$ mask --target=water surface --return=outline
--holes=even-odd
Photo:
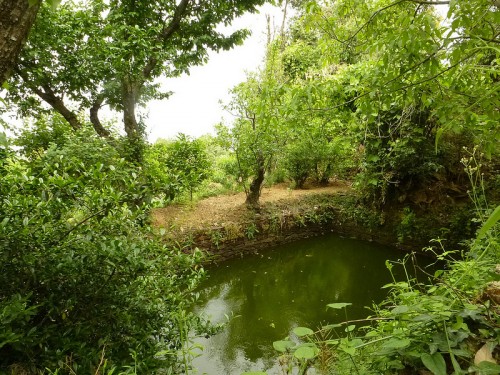
[[[232,317],[222,333],[208,339],[196,340],[205,347],[202,356],[195,359],[193,364],[198,370],[198,374],[219,375],[240,374],[244,371],[268,371],[269,375],[280,373],[274,363],[277,353],[272,346],[273,341],[283,339],[297,326],[319,327],[323,323],[333,323],[345,320],[344,311],[326,309],[327,303],[350,302],[354,305],[348,308],[348,318],[353,320],[363,318],[370,314],[368,308],[384,299],[386,291],[380,287],[392,281],[390,274],[385,265],[385,260],[400,260],[405,253],[369,242],[342,238],[336,235],[327,235],[290,244],[263,251],[260,255],[231,260],[209,270],[209,279],[202,285],[201,296],[196,308],[197,313],[209,317],[215,323],[226,321],[226,316]]]

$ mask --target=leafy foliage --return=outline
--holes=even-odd
[[[136,106],[153,98],[159,99],[168,97],[169,93],[160,90],[154,79],[162,76],[175,77],[187,72],[193,66],[206,62],[209,50],[217,51],[229,49],[241,43],[250,32],[246,30],[238,30],[226,35],[217,26],[230,24],[233,19],[247,12],[255,12],[257,6],[263,4],[265,0],[241,1],[206,1],[199,4],[186,0],[178,1],[113,1],[91,0],[84,3],[68,1],[59,6],[57,12],[50,11],[49,7],[42,3],[40,14],[20,57],[11,86],[9,97],[24,114],[39,115],[41,100],[61,115],[75,130],[83,126],[76,114],[81,110],[89,111],[89,119],[97,133],[103,136],[109,136],[109,132],[100,122],[98,112],[106,104],[123,115],[124,129],[131,141],[143,136],[144,124],[136,113]]]
[[[150,147],[147,152],[145,167],[149,182],[155,187],[154,190],[164,193],[166,197],[171,200],[184,191],[188,191],[192,201],[193,190],[209,177],[210,173],[210,162],[206,153],[202,142],[198,140],[193,140],[183,134],[179,134],[175,141],[165,142],[158,142]]]
[[[117,366],[134,366],[136,373],[150,373],[159,367],[177,369],[177,353],[183,344],[180,325],[198,327],[198,320],[185,312],[192,291],[204,271],[197,266],[201,255],[196,252],[188,255],[175,248],[167,248],[158,241],[145,224],[148,207],[145,203],[148,192],[141,177],[117,153],[115,149],[102,140],[85,134],[69,137],[63,146],[50,146],[48,150],[30,161],[12,155],[4,164],[5,171],[0,183],[0,255],[1,259],[0,288],[0,366],[4,369],[13,364],[22,365],[27,369],[60,368],[62,372],[88,372],[98,364],[103,351],[110,364]],[[161,350],[169,350],[173,355],[159,358],[154,355]]]
[[[25,126],[21,128],[15,140],[15,145],[20,147],[22,155],[30,159],[35,159],[41,156],[52,145],[56,145],[60,147],[64,146],[71,132],[71,129],[61,116],[55,115],[53,116],[41,116],[30,126]]]

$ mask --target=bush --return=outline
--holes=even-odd
[[[311,154],[311,150],[308,144],[303,142],[304,143],[296,143],[289,145],[283,164],[288,176],[294,183],[296,188],[302,188],[305,182],[313,170],[314,170],[315,164],[314,160]]]
[[[322,136],[316,136],[291,143],[287,148],[283,162],[284,167],[287,172],[288,177],[294,182],[297,188],[302,188],[305,182],[309,177],[313,177],[316,183],[323,184],[327,184],[329,180],[334,174],[334,170],[338,169],[335,163],[339,163],[339,146],[335,142],[331,142]]]
[[[182,325],[190,327],[198,321],[184,311],[190,299],[190,293],[204,272],[198,266],[200,254],[185,255],[179,250],[164,247],[144,223],[148,215],[147,197],[149,193],[138,170],[131,167],[103,140],[85,137],[72,137],[63,148],[52,147],[39,158],[29,161],[12,156],[4,164],[4,174],[0,183],[0,372],[15,364],[31,369],[58,368],[65,362],[64,372],[89,373],[98,363],[103,350],[109,362],[118,366],[135,365],[137,373],[151,373],[156,367],[176,368],[177,355],[164,356],[161,361],[154,355],[161,350],[168,350],[174,354],[183,344],[179,326],[182,316]]]
[[[211,166],[203,142],[196,139],[194,140],[180,133],[175,141],[161,141],[149,147],[146,152],[145,162],[145,170],[148,177],[148,181],[153,187],[156,192],[165,194],[166,198],[172,200],[177,196],[184,192],[189,192],[192,200],[193,192],[202,182],[208,178],[211,172]]]

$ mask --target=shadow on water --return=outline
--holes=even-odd
[[[326,323],[345,321],[344,310],[326,310],[326,304],[337,302],[350,302],[354,305],[348,308],[348,319],[362,319],[371,313],[367,308],[382,301],[388,291],[380,287],[392,281],[390,274],[385,265],[385,261],[402,259],[405,254],[394,249],[367,242],[328,235],[281,246],[265,251],[260,255],[227,261],[216,267],[209,269],[209,279],[203,284],[195,311],[215,323],[227,321],[225,315],[235,315],[227,324],[222,333],[208,339],[197,340],[204,348],[203,354],[194,360],[193,366],[198,369],[198,374],[218,375],[223,374],[239,374],[244,371],[268,370],[270,375],[280,373],[274,364],[277,353],[272,346],[273,341],[283,339],[297,326],[316,328]]]

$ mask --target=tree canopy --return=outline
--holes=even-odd
[[[9,97],[24,114],[40,114],[40,102],[47,104],[66,119],[75,130],[83,126],[78,114],[82,111],[86,112],[97,133],[103,136],[111,135],[99,120],[99,110],[105,105],[123,114],[124,131],[131,140],[143,137],[144,126],[136,114],[136,106],[153,98],[166,98],[170,93],[161,91],[156,80],[161,77],[174,77],[189,71],[190,67],[206,62],[209,50],[226,50],[243,42],[249,30],[238,30],[227,35],[221,29],[246,12],[255,12],[257,6],[263,4],[264,0],[207,1],[197,2],[189,0],[175,1],[113,1],[89,0],[84,3],[68,1],[60,5],[56,12],[51,12],[48,5],[43,5],[39,17],[21,54],[11,82]]]
[[[344,160],[337,157],[334,163],[326,163],[330,171],[348,166],[355,159],[360,160],[358,182],[372,198],[383,201],[387,195],[403,197],[409,190],[421,187],[447,175],[460,173],[450,160],[449,153],[461,153],[460,146],[478,144],[489,157],[498,151],[499,131],[499,58],[500,12],[497,5],[487,0],[452,2],[406,0],[392,1],[345,1],[299,2],[297,13],[288,32],[273,42],[277,53],[272,56],[274,70],[273,77],[281,77],[277,86],[264,75],[249,78],[246,86],[262,87],[250,97],[258,104],[275,85],[279,92],[273,108],[263,111],[269,115],[275,110],[278,114],[270,127],[288,145],[282,161],[299,184],[315,169],[313,161],[326,147],[330,156],[343,149]],[[434,5],[448,4],[446,15],[438,14]],[[234,132],[241,126],[238,118],[233,126]],[[241,98],[241,89],[237,89],[234,98]],[[268,56],[267,66],[272,62]],[[246,149],[254,147],[248,143]]]

